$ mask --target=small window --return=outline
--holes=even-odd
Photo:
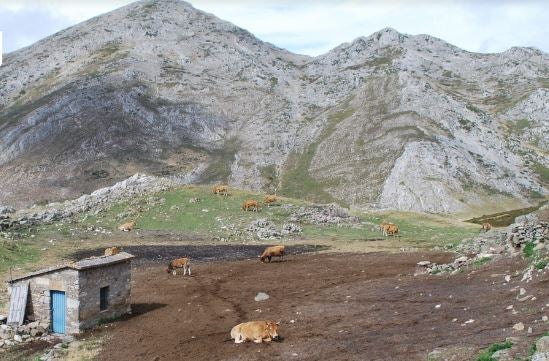
[[[109,286],[104,287],[100,288],[100,310],[103,311],[107,309],[108,308],[109,296]]]

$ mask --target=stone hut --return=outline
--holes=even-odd
[[[126,314],[131,311],[130,306],[131,282],[131,262],[134,256],[124,252],[115,255],[90,258],[67,264],[38,271],[9,281],[9,290],[11,295],[10,312],[19,308],[19,312],[23,312],[27,320],[34,321],[49,325],[52,332],[62,334],[75,334],[85,329],[96,325],[100,320],[111,319]],[[24,301],[20,301],[21,305],[17,306],[16,294],[26,294],[26,308]],[[16,288],[27,290],[24,292],[15,292]]]

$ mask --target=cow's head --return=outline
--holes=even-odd
[[[267,331],[269,335],[270,335],[272,339],[276,339],[279,337],[277,332],[278,330],[279,323],[275,321],[269,320],[271,321],[266,321],[267,325]]]

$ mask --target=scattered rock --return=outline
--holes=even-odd
[[[536,343],[536,351],[541,352],[549,352],[549,336],[542,336]]]
[[[315,205],[307,207],[300,207],[292,213],[290,220],[294,221],[305,222],[313,224],[350,224],[359,222],[358,218],[350,215],[348,210],[336,204],[326,204],[324,205]]]
[[[510,349],[502,349],[504,350],[499,350],[495,352],[492,356],[492,359],[499,361],[514,361],[510,354]]]
[[[525,327],[523,323],[521,322],[518,323],[513,326],[513,328],[514,330],[519,331],[523,331]]]
[[[264,301],[270,298],[271,297],[267,294],[263,292],[259,292],[255,297],[254,300],[258,302],[263,301]]]
[[[549,361],[549,352],[536,352],[532,357],[530,360],[533,361]]]

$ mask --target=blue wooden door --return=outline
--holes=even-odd
[[[52,329],[53,333],[64,334],[65,332],[66,307],[65,292],[59,291],[51,291],[51,311]]]

